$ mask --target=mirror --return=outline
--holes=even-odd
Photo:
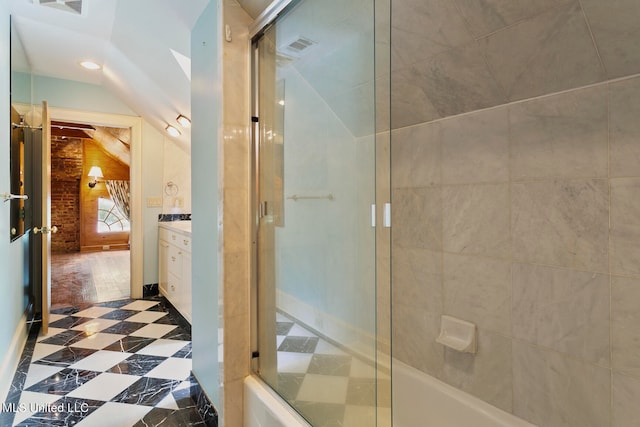
[[[10,173],[10,194],[19,197],[10,199],[10,241],[15,240],[22,236],[28,227],[27,220],[28,200],[21,198],[28,194],[26,187],[28,183],[26,167],[28,162],[24,162],[30,147],[25,147],[25,137],[29,138],[29,129],[25,127],[24,118],[31,108],[32,82],[30,67],[24,48],[12,22],[10,38],[11,42],[11,84],[10,88],[11,108]]]

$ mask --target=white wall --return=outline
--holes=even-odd
[[[10,233],[9,204],[0,202],[0,292],[2,296],[0,300],[0,399],[4,400],[26,338],[25,324],[22,317],[23,313],[23,289],[22,285],[24,278],[22,271],[23,259],[23,241],[19,239],[12,243],[8,242]],[[10,150],[9,146],[10,136],[9,96],[10,92],[10,79],[9,16],[5,2],[0,2],[0,104],[5,107],[0,109],[0,175],[0,193],[8,192],[10,188],[9,165]]]

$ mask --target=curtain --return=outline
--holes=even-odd
[[[110,197],[122,215],[128,220],[130,220],[130,198],[129,181],[119,180],[106,180],[105,183]]]

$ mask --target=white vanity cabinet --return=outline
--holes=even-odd
[[[191,258],[191,239],[190,222],[186,221],[178,222],[164,222],[159,224],[159,290],[186,319],[191,323]]]

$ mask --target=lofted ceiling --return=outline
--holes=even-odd
[[[103,86],[108,91],[116,95],[124,104],[158,129],[163,130],[167,123],[175,124],[175,119],[179,113],[190,117],[190,41],[191,29],[210,0],[75,0],[8,0],[14,29],[24,52],[24,60],[13,67],[29,67],[32,74]],[[88,58],[102,65],[103,70],[91,72],[80,67],[79,62]],[[189,131],[185,130],[179,140],[187,145],[190,140]]]

